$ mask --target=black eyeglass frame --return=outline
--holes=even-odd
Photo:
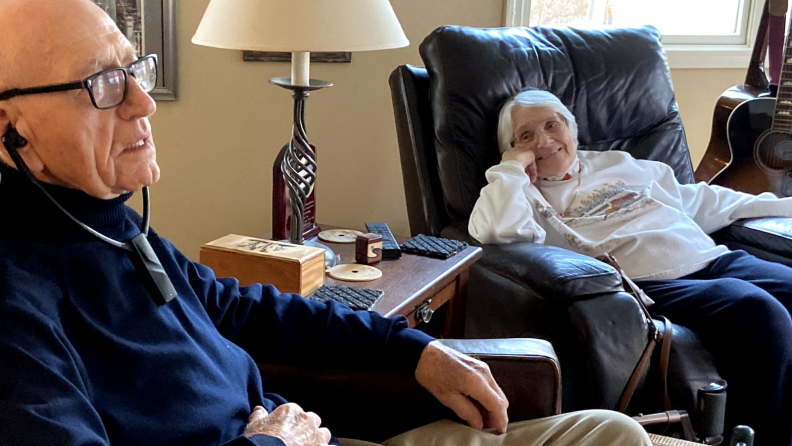
[[[20,96],[84,89],[88,91],[92,103],[94,107],[100,110],[109,110],[117,107],[125,101],[128,89],[128,76],[135,78],[131,71],[132,66],[144,60],[153,59],[155,68],[155,76],[154,83],[155,87],[159,73],[156,54],[151,54],[139,58],[128,66],[106,69],[92,75],[80,81],[76,81],[35,87],[23,88],[13,88],[0,93],[0,101],[6,100]],[[96,102],[93,91],[92,82],[97,78],[105,73],[120,70],[124,75],[124,90],[122,99],[116,104],[108,107],[99,107]]]

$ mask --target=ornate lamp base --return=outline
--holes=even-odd
[[[290,192],[286,185],[281,168],[284,156],[289,147],[289,142],[280,149],[272,167],[272,236],[279,240],[288,241],[290,234],[290,222],[291,218],[290,199]],[[305,211],[303,225],[303,239],[310,239],[317,236],[321,229],[317,224],[316,213],[316,188],[306,197]],[[318,158],[315,145],[311,144],[314,154]]]
[[[313,190],[316,178],[317,167],[315,155],[308,141],[305,126],[305,102],[311,91],[332,86],[330,82],[314,79],[310,79],[307,86],[293,84],[291,77],[279,77],[270,79],[271,83],[290,90],[294,99],[293,126],[292,137],[282,161],[281,168],[284,178],[289,190],[291,214],[289,242],[295,244],[307,244],[303,237],[303,229],[305,217],[305,207],[307,198]],[[327,266],[333,266],[338,262],[332,250],[318,242],[311,242],[310,244],[325,249]]]

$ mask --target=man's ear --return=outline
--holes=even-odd
[[[0,107],[0,128],[3,135],[12,127],[8,115],[7,111],[2,107]],[[0,144],[0,160],[5,164],[13,166],[13,162],[11,160],[9,155],[6,150],[4,145]]]
[[[28,128],[23,119],[18,119],[15,125],[12,124],[5,110],[0,109],[0,129],[2,129],[2,134],[5,135],[12,131],[16,131],[22,139],[25,144],[17,147],[18,152],[29,169],[34,173],[38,173],[44,171],[44,164],[30,143],[28,143],[29,139],[25,135],[30,133]],[[4,144],[0,145],[0,158],[5,163],[11,166],[16,166],[9,154]]]

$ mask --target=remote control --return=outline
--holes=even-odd
[[[382,236],[382,259],[391,259],[400,258],[402,254],[401,250],[387,224],[383,222],[369,222],[365,224],[368,232]]]

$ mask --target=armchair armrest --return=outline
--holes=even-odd
[[[615,409],[619,397],[646,345],[648,322],[636,301],[623,290],[621,279],[615,269],[595,259],[559,248],[533,243],[515,243],[500,245],[482,245],[483,257],[470,268],[466,313],[465,338],[525,337],[545,339],[551,343],[564,366],[562,370],[564,392],[563,411],[593,408]]]
[[[576,300],[594,295],[623,291],[621,279],[615,269],[593,258],[560,248],[534,243],[510,243],[512,244],[483,245],[483,256],[476,266],[496,271],[503,277],[528,290],[543,299],[552,300]]]
[[[409,430],[444,418],[457,419],[453,412],[441,404],[415,380],[414,373],[395,373],[346,370],[309,369],[292,366],[259,364],[264,390],[276,393],[308,410],[316,412],[335,436],[378,442]],[[556,356],[551,345],[544,341],[532,339],[494,339],[490,340],[440,340],[444,344],[487,362],[510,402],[509,413],[510,421],[531,419],[560,413],[560,371]]]
[[[762,259],[792,266],[792,218],[772,217],[770,218],[744,219],[736,222],[731,225],[712,234],[713,239],[717,242],[725,245],[733,250],[741,249]]]
[[[561,413],[561,374],[557,356],[551,344],[545,340],[524,338],[478,340],[474,339],[439,340],[445,345],[458,351],[483,361],[488,364],[493,375],[506,395],[510,403],[508,411],[510,421],[528,420]]]

